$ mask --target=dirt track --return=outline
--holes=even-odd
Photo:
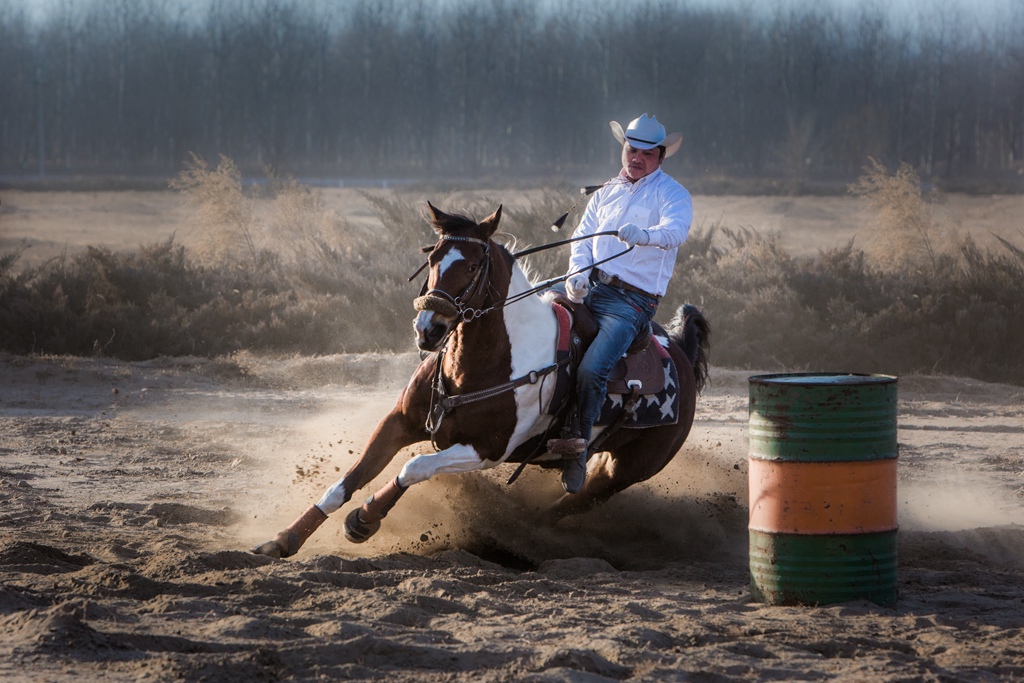
[[[274,561],[244,551],[290,521],[347,467],[409,373],[411,357],[364,356],[278,361],[240,357],[230,361],[170,360],[131,364],[99,360],[0,356],[0,677],[12,681],[319,680],[469,681],[1004,680],[1024,677],[1024,397],[1020,388],[947,378],[913,377],[900,379],[900,602],[894,610],[859,602],[827,607],[771,607],[751,602],[746,567],[746,372],[714,370],[712,387],[701,400],[692,439],[667,471],[594,512],[551,529],[528,528],[517,521],[523,509],[555,490],[557,475],[531,471],[509,489],[502,484],[507,472],[440,478],[410,490],[369,545],[352,546],[341,535],[341,515],[327,523],[294,560]]]

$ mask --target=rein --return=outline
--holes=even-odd
[[[469,322],[485,314],[517,302],[566,280],[575,275],[592,269],[602,264],[620,257],[635,249],[630,247],[618,253],[596,262],[591,265],[555,278],[548,279],[529,289],[504,299],[485,309],[468,308],[464,304],[474,297],[476,292],[466,296],[477,285],[481,274],[489,268],[489,243],[475,238],[442,235],[440,240],[465,241],[481,244],[485,246],[484,266],[479,270],[470,285],[457,297],[453,297],[446,292],[434,289],[424,291],[414,302],[415,310],[432,310],[448,316],[457,317],[463,322]],[[588,235],[571,238],[522,250],[511,255],[513,259],[583,240],[596,238],[602,236],[617,236],[617,231],[603,231]],[[414,279],[429,263],[424,263],[407,281]],[[438,245],[427,248],[432,252]]]
[[[448,329],[437,353],[429,408],[425,426],[431,437],[432,445],[437,452],[436,434],[445,416],[459,406],[488,399],[529,384],[533,384],[570,362],[568,357],[515,379],[490,388],[452,396],[447,393],[442,372],[443,360],[451,335],[459,323],[468,323],[486,314],[522,300],[567,279],[632,251],[631,247],[586,267],[559,277],[549,279],[529,289],[502,300],[484,309],[471,308],[467,304],[489,284],[490,260],[490,241],[466,236],[441,235],[437,244],[423,249],[426,254],[433,251],[446,241],[466,242],[483,245],[484,253],[480,266],[471,281],[457,297],[436,288],[427,290],[425,281],[420,296],[413,301],[417,311],[434,311],[459,321]],[[617,231],[605,231],[571,238],[527,249],[511,254],[513,259],[587,239],[617,235]],[[411,281],[429,265],[429,260],[407,279]],[[558,230],[568,213],[553,224],[552,229]],[[601,186],[584,188],[584,196]]]
[[[555,278],[551,278],[532,288],[512,297],[508,297],[493,308],[499,308],[510,303],[513,303],[527,296],[549,288],[558,283],[565,281],[575,275],[592,269],[602,264],[620,257],[632,251],[635,247],[628,247],[627,249],[601,260],[591,265]],[[523,250],[511,255],[514,259],[535,253],[586,239],[590,239],[602,236],[616,236],[618,231],[603,231],[588,235],[567,239]]]
[[[442,374],[443,356],[447,348],[447,340],[439,351],[435,366],[430,406],[425,425],[426,430],[430,433],[432,445],[436,451],[440,450],[436,442],[436,434],[445,415],[460,406],[488,399],[529,384],[535,384],[547,375],[557,370],[568,362],[568,357],[505,383],[477,391],[450,396],[445,389]]]

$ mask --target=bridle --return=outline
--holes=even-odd
[[[456,296],[437,288],[427,289],[427,279],[422,286],[420,295],[413,301],[416,311],[433,311],[451,320],[437,348],[430,401],[425,427],[430,435],[433,447],[437,450],[436,436],[444,416],[459,406],[487,399],[529,384],[535,384],[568,362],[566,358],[494,387],[452,396],[446,390],[443,375],[443,358],[448,348],[450,337],[459,324],[472,322],[486,314],[522,300],[569,278],[627,253],[635,247],[630,247],[589,266],[543,282],[529,289],[498,301],[486,308],[474,308],[468,305],[489,286],[491,241],[471,237],[442,234],[434,245],[423,249],[423,253],[431,253],[449,241],[478,244],[484,247],[483,256],[470,283]],[[604,231],[588,235],[571,238],[523,250],[510,255],[513,259],[578,241],[603,236],[617,235],[617,231]],[[429,259],[407,279],[411,281],[429,265]],[[560,218],[552,228],[557,229],[565,218]]]
[[[532,295],[545,290],[578,274],[631,252],[634,247],[630,247],[620,252],[596,262],[590,266],[542,282],[529,289],[506,298],[484,309],[469,308],[467,304],[489,284],[488,280],[490,265],[490,241],[464,236],[441,235],[439,241],[433,246],[424,248],[424,252],[431,252],[439,248],[444,241],[462,241],[484,245],[484,255],[473,279],[459,295],[454,297],[445,291],[434,288],[428,290],[425,281],[419,297],[414,300],[414,306],[417,311],[433,311],[459,322],[470,322],[488,313],[524,299]],[[511,254],[513,259],[586,239],[617,235],[617,231],[603,231],[588,235],[562,240],[530,248]],[[408,281],[412,280],[429,265],[429,260],[409,277]]]
[[[484,254],[470,283],[456,297],[438,288],[426,289],[425,281],[420,296],[414,300],[414,306],[417,311],[434,311],[446,317],[453,318],[458,322],[469,322],[490,311],[494,307],[483,310],[469,307],[467,303],[481,293],[489,283],[490,261],[490,241],[466,236],[441,235],[439,242],[429,249],[433,251],[440,247],[443,242],[451,241],[475,243],[484,246]],[[422,271],[422,267],[412,277]]]
[[[587,268],[544,281],[530,289],[505,299],[486,309],[469,309],[466,304],[482,287],[489,270],[490,241],[465,236],[441,235],[439,241],[433,245],[423,248],[422,252],[428,254],[439,248],[444,241],[458,241],[482,244],[485,251],[482,263],[470,285],[456,298],[442,290],[432,289],[428,291],[425,281],[421,289],[420,295],[413,303],[417,311],[431,310],[461,322],[469,322],[487,313],[518,301],[538,292],[543,291],[573,276],[631,251],[633,247],[600,261]],[[559,231],[570,214],[586,197],[603,188],[621,182],[620,178],[616,177],[600,185],[586,186],[580,189],[580,197],[569,210],[557,218],[550,227],[552,231]],[[605,231],[590,235],[562,240],[526,249],[512,254],[513,259],[579,241],[607,235],[616,235],[616,231]],[[410,282],[429,266],[429,259],[406,280]]]

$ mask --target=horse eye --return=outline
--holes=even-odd
[[[480,265],[475,263],[470,265],[468,270],[470,274],[474,273],[478,270],[479,266]]]

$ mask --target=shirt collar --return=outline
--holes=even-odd
[[[635,191],[663,172],[660,166],[654,171],[635,182],[630,180],[626,174],[626,169],[624,168],[620,171],[619,176],[631,191]]]

